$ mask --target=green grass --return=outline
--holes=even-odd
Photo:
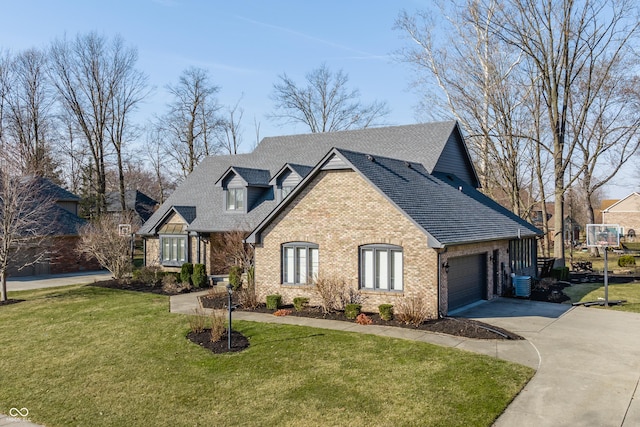
[[[619,306],[610,306],[609,309],[614,310],[640,313],[640,282],[633,282],[621,284],[608,284],[608,294],[609,300],[627,300],[626,304]],[[596,301],[600,298],[604,298],[604,283],[587,283],[583,284],[575,284],[570,287],[565,288],[563,291],[570,297],[572,302],[579,302]]]
[[[351,425],[489,426],[534,373],[531,369],[492,358],[428,344],[367,335],[293,326],[234,321],[234,327],[250,338],[251,347],[242,353],[215,355],[186,340],[187,317],[168,313],[168,297],[90,287],[74,287],[11,293],[10,297],[27,301],[0,308],[0,413],[7,414],[12,407],[28,408],[31,421],[52,426],[75,425],[134,426],[206,426],[259,425],[264,426]]]

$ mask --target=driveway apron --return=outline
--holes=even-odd
[[[640,425],[640,392],[638,385],[640,378],[640,314],[556,304],[501,298],[472,308],[458,315],[492,324],[518,333],[535,346],[540,356],[540,365],[535,375],[496,422],[496,426],[623,426],[627,427]]]

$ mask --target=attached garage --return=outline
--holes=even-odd
[[[479,300],[487,298],[487,262],[486,253],[466,256],[448,258],[448,264],[449,268],[447,276],[448,288],[448,312]]]

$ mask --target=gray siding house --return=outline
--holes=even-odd
[[[256,284],[260,294],[281,293],[288,301],[296,296],[312,295],[313,279],[322,275],[342,276],[367,296],[369,306],[410,297],[426,298],[432,318],[471,302],[499,295],[511,271],[535,267],[535,239],[540,234],[538,230],[477,191],[479,182],[457,122],[432,123],[317,134],[265,138],[251,154],[207,157],[138,231],[145,239],[146,263],[174,268],[187,261],[206,264],[209,273],[218,269],[211,262],[212,241],[221,233],[237,230],[251,232],[247,241],[256,246]],[[521,251],[508,250],[516,240]]]

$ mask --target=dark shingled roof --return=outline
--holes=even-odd
[[[151,217],[154,212],[156,207],[159,203],[145,194],[137,190],[125,190],[125,205],[127,210],[136,212],[143,222],[147,221]],[[107,212],[121,212],[122,210],[119,192],[111,192],[106,195]]]
[[[301,185],[294,191],[290,200],[321,170],[323,165],[334,155],[338,156],[359,173],[412,221],[425,232],[431,247],[442,247],[448,245],[536,236],[542,234],[539,230],[492,200],[467,183],[450,174],[436,173],[432,175],[419,163],[351,151],[343,149],[332,149]],[[260,240],[260,233],[269,223],[272,218],[284,209],[288,202],[285,201],[264,220],[253,232],[247,240],[253,243]]]
[[[532,225],[503,207],[467,183],[462,181],[452,174],[435,173],[431,176],[421,164],[377,156],[371,161],[366,154],[340,149],[335,150],[418,225],[442,245],[446,245],[535,236],[542,233]]]
[[[206,157],[141,228],[138,233],[144,235],[155,234],[160,221],[173,206],[196,206],[198,217],[189,225],[188,230],[202,232],[228,231],[236,229],[251,230],[258,224],[276,207],[278,202],[271,191],[266,191],[262,201],[245,214],[226,212],[224,208],[223,189],[215,184],[230,167],[266,170],[273,177],[286,163],[304,166],[295,169],[305,174],[304,164],[309,169],[320,161],[332,147],[336,147],[421,163],[428,172],[433,171],[451,136],[459,130],[455,121],[442,122],[335,132],[264,138],[252,153],[247,154]],[[468,166],[473,176],[470,185],[477,185],[477,178],[469,160]]]

